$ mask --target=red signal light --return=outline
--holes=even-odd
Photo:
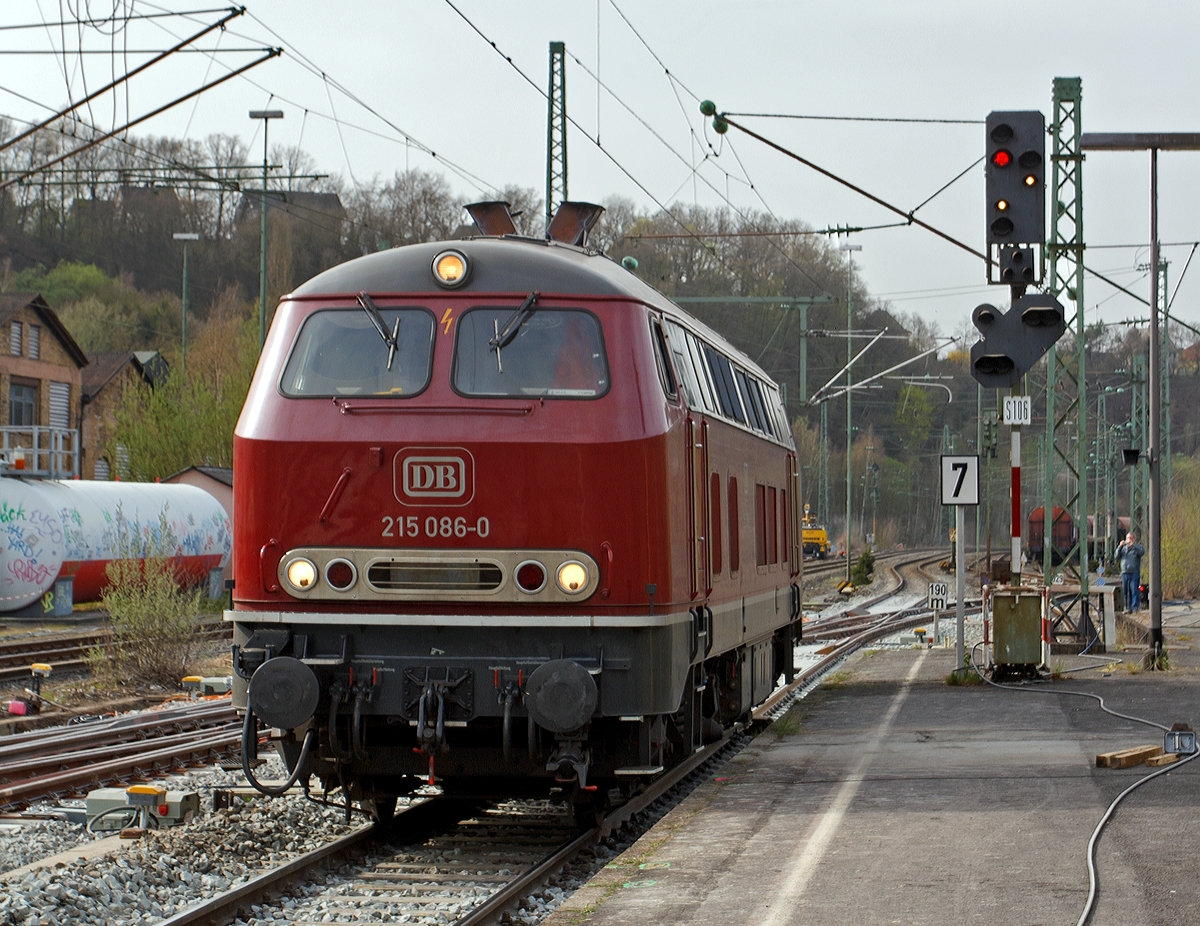
[[[999,149],[993,153],[991,161],[995,167],[1007,167],[1013,160],[1011,153],[1005,149]]]

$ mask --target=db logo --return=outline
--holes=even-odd
[[[410,506],[464,506],[472,501],[475,489],[473,456],[463,447],[409,447],[399,450],[394,459],[394,495],[400,503]]]

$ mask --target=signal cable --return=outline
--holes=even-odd
[[[1132,792],[1155,778],[1177,769],[1200,756],[1200,752],[1196,752],[1176,762],[1147,774],[1122,791],[1109,805],[1092,833],[1088,843],[1086,859],[1089,876],[1089,890],[1085,906],[1075,926],[1085,926],[1093,913],[1098,896],[1098,880],[1096,864],[1096,848],[1103,830],[1112,817],[1118,805]],[[1112,710],[1106,706],[1102,697],[1093,693],[1070,690],[1039,689],[998,683],[986,677],[973,658],[970,667],[989,685],[1007,690],[1041,694],[1078,696],[1096,700],[1104,712],[1119,718],[1171,732],[1171,728],[1159,723]],[[981,644],[976,644],[972,652]]]

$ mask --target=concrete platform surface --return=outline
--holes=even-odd
[[[1161,731],[1108,716],[1091,699],[944,684],[953,663],[952,651],[908,649],[860,653],[672,811],[551,916],[546,926],[644,926],[648,924],[758,925],[969,924],[1076,924],[1087,896],[1086,845],[1110,800],[1150,769],[1096,769],[1096,753],[1162,742]],[[1200,759],[1144,785],[1121,804],[1098,845],[1100,897],[1093,926],[1200,924]],[[1057,681],[1031,686],[1041,691],[1095,691],[1114,709],[1169,725],[1181,721],[1200,729],[1200,672],[1187,640],[1168,637],[1173,669],[1155,675],[1121,665],[1065,675]],[[1062,668],[1096,664],[1090,657],[1062,657]],[[1111,656],[1136,665],[1141,651]]]

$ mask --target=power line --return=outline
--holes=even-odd
[[[613,155],[608,149],[603,146],[574,118],[568,113],[565,118],[581,133],[615,166],[665,213],[683,229],[690,231],[685,223],[664,204]],[[548,93],[535,82],[507,55],[490,39],[450,0],[445,0],[446,4],[484,41],[514,69],[519,75],[545,99]],[[710,254],[733,276],[733,271],[715,251],[710,248]]]
[[[743,112],[722,113],[725,118],[730,116],[743,117],[826,121],[912,124],[946,124],[979,125],[985,124],[985,120],[926,118],[884,117],[844,116]]]
[[[119,20],[124,23],[136,20],[149,20],[163,18],[208,15],[219,13],[228,13],[239,8],[228,6],[214,8],[206,8],[187,11],[162,12],[143,14],[126,14],[101,18],[77,18],[69,20],[21,24],[0,25],[0,32],[25,30],[84,25],[99,30],[99,25],[105,23],[115,23]]]
[[[889,210],[907,218],[909,222],[925,229],[990,264],[989,257],[950,235],[914,216],[912,211],[906,212],[845,179],[740,124],[729,118],[727,114],[722,114],[722,118],[729,124],[768,146],[843,185]]]

